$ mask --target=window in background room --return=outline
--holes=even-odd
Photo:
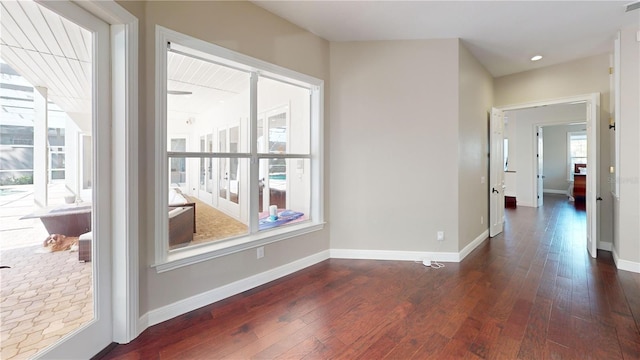
[[[568,140],[568,169],[569,179],[573,180],[574,166],[576,164],[587,164],[587,138],[585,132],[570,132],[567,134]]]
[[[509,146],[508,148],[509,140],[506,138],[504,138],[503,155],[504,153],[504,171],[508,171],[508,162]]]
[[[160,95],[159,108],[161,132],[167,137],[159,145],[168,144],[169,148],[158,149],[168,167],[168,173],[159,177],[168,192],[167,211],[157,210],[156,219],[167,226],[167,235],[157,247],[157,264],[169,263],[174,259],[183,259],[196,254],[224,252],[228,248],[249,247],[321,228],[320,199],[321,172],[320,149],[321,80],[285,69],[158,27],[159,37],[158,64],[163,70],[159,71],[165,78],[158,81],[167,85]]]

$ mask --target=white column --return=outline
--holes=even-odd
[[[49,167],[48,154],[48,115],[47,88],[41,87],[35,87],[34,96],[34,156],[33,167],[34,197],[35,204],[40,207],[46,207],[48,203],[48,171]]]

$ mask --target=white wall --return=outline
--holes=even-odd
[[[436,40],[349,42],[331,43],[331,104],[330,155],[332,168],[329,186],[331,190],[331,249],[342,249],[420,251],[458,251],[458,39]],[[436,241],[437,230],[445,231],[445,240],[442,244]]]
[[[489,151],[488,136],[488,118],[493,102],[493,78],[488,72],[471,54],[461,43],[459,50],[459,102],[458,173],[458,209],[459,239],[458,252],[488,229],[489,219],[489,198],[488,194],[489,174],[488,155]]]
[[[569,132],[573,132],[586,131],[586,125],[556,125],[552,126],[543,126],[543,163],[543,173],[545,177],[543,181],[545,192],[566,192],[569,187],[568,147],[567,138]]]
[[[517,154],[513,159],[515,160],[514,169],[516,172],[516,195],[519,206],[537,206],[537,200],[535,195],[537,158],[536,157],[536,125],[584,122],[586,117],[586,104],[580,104],[570,105],[562,104],[542,107],[510,111],[505,112],[509,118],[509,125],[517,123],[515,139],[510,139],[510,147],[515,145]]]

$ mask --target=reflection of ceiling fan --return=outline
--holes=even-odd
[[[167,94],[174,95],[190,95],[194,93],[191,91],[185,91],[171,90],[167,90]]]

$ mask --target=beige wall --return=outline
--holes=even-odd
[[[140,19],[140,163],[147,166],[141,170],[140,183],[146,185],[140,195],[140,315],[172,303],[322,251],[329,248],[328,229],[265,246],[265,257],[257,261],[254,249],[159,274],[150,266],[153,260],[156,231],[154,223],[155,194],[165,191],[154,188],[155,167],[154,150],[155,123],[154,118],[155,26],[160,25],[262,60],[325,80],[325,97],[328,98],[329,60],[329,43],[318,37],[248,2],[154,1],[146,3],[124,1],[119,3]],[[325,208],[329,203],[329,189],[325,188]],[[325,174],[327,180],[329,172],[328,160],[326,157]],[[328,101],[325,101],[325,114],[329,113]],[[328,132],[328,119],[325,119],[325,132]]]
[[[488,72],[471,54],[460,42],[459,55],[459,97],[458,166],[459,177],[458,184],[458,217],[459,237],[458,252],[488,229],[489,220],[488,201],[488,186],[489,182],[488,159],[489,148],[488,141],[488,119],[493,101],[493,78]]]
[[[331,249],[420,251],[458,251],[457,193],[458,189],[458,39],[439,40],[353,42],[331,43],[331,121],[330,140],[331,173],[329,185],[331,189]],[[438,244],[435,233],[439,230],[445,231],[445,243]]]
[[[610,192],[609,181],[610,152],[608,121],[610,111],[609,98],[609,54],[603,54],[566,63],[501,77],[494,79],[495,106],[502,106],[574,96],[598,92],[600,96],[600,160],[599,195],[604,199],[600,203],[600,210],[601,218],[599,240],[611,243],[613,236],[613,198]],[[613,50],[613,41],[611,46]]]
[[[640,93],[640,70],[638,65],[640,61],[640,44],[636,40],[636,34],[638,27],[621,31],[621,105],[619,111],[620,121],[616,130],[620,132],[620,162],[619,175],[620,179],[619,198],[616,211],[616,222],[620,225],[617,229],[614,249],[618,257],[622,260],[636,263],[636,268],[640,270],[640,225],[638,219],[640,219]]]

